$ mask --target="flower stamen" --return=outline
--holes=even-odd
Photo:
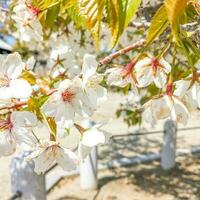
[[[69,103],[74,99],[75,95],[76,94],[68,89],[65,90],[65,91],[61,93],[62,98],[64,102],[68,102]]]
[[[9,130],[10,131],[12,129],[13,125],[10,119],[10,117],[6,118],[8,119],[1,119],[0,122],[0,130]]]
[[[169,96],[173,96],[173,83],[169,83],[167,86],[166,90],[166,94]]]

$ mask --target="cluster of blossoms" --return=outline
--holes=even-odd
[[[40,76],[30,70],[34,62],[33,57],[24,63],[18,53],[14,53],[6,56],[3,54],[0,58],[1,62],[0,71],[0,108],[1,112],[0,127],[0,156],[7,156],[14,153],[17,145],[26,144],[33,151],[27,159],[33,159],[35,163],[35,170],[38,174],[44,172],[56,162],[65,170],[70,170],[76,167],[80,160],[84,160],[86,156],[90,153],[90,149],[94,146],[107,142],[109,139],[110,135],[99,129],[101,125],[97,124],[91,127],[85,127],[81,124],[85,119],[89,119],[100,103],[106,99],[106,89],[100,85],[103,78],[102,74],[95,73],[98,65],[93,55],[85,54],[81,72],[72,78],[68,78],[66,70],[57,76],[57,82],[51,75],[43,81]],[[61,145],[60,141],[71,135],[77,136],[71,129],[76,129],[78,132],[78,143],[76,148],[72,149]],[[49,135],[45,140],[41,138],[35,129],[42,124],[48,127]]]
[[[19,38],[21,41],[30,42],[33,40],[39,42],[41,42],[43,33],[42,31],[42,27],[38,19],[38,15],[39,15],[41,11],[37,8],[33,7],[28,1],[24,0],[19,0],[17,5],[14,8],[14,14],[11,16],[12,18],[16,23],[17,28],[18,32],[17,31],[15,37]]]
[[[67,39],[65,35],[59,32],[51,34],[42,27],[39,16],[43,11],[33,5],[26,0],[18,0],[12,11],[11,17],[16,23],[16,27],[15,38],[24,43],[29,44],[32,50],[36,49],[39,54],[46,62],[45,67],[39,68],[40,64],[32,57],[27,60],[27,62],[23,62],[19,54],[15,53],[4,56],[0,55],[0,156],[7,156],[13,154],[18,146],[29,148],[32,152],[26,159],[35,161],[35,171],[40,174],[49,169],[54,163],[58,163],[64,170],[71,170],[75,168],[80,161],[84,160],[94,146],[108,142],[111,135],[101,130],[102,124],[97,124],[90,127],[84,125],[84,121],[90,119],[93,114],[98,107],[106,98],[107,91],[101,84],[105,76],[108,84],[123,87],[131,85],[131,97],[134,101],[140,101],[141,91],[153,85],[159,90],[156,96],[150,96],[150,100],[144,103],[140,109],[143,110],[143,119],[149,123],[153,123],[158,120],[169,118],[183,124],[187,123],[190,111],[195,109],[200,108],[200,72],[197,68],[193,67],[193,73],[182,80],[174,81],[172,66],[162,58],[154,57],[141,54],[125,66],[109,69],[103,74],[97,73],[98,64],[94,56],[90,54],[85,54],[83,60],[80,58],[83,53],[81,50],[73,46],[76,35],[72,35],[71,41]],[[45,140],[38,130],[41,126],[46,126],[48,135]],[[71,137],[74,138],[71,145],[65,143]],[[90,45],[92,52],[94,45]]]
[[[170,118],[185,125],[189,119],[189,115],[190,111],[195,110],[200,107],[199,96],[200,98],[200,71],[195,67],[193,74],[185,78],[185,79],[172,82],[170,78],[171,72],[171,65],[162,58],[154,58],[149,56],[136,62],[137,61],[133,61],[124,67],[124,66],[117,68],[107,69],[108,77],[108,84],[123,87],[129,84],[132,86],[132,91],[135,95],[136,98],[139,94],[139,89],[144,89],[148,87],[152,82],[160,90],[160,94],[153,97],[143,105],[143,120],[147,122],[152,124],[159,120],[163,119]]]
[[[105,88],[100,85],[103,79],[103,75],[96,72],[98,64],[94,56],[86,53],[82,61],[80,58],[80,50],[73,46],[70,48],[70,41],[64,35],[54,34],[45,42],[41,24],[39,20],[39,15],[43,12],[38,8],[33,6],[29,1],[23,0],[19,0],[14,7],[11,17],[16,23],[16,30],[13,36],[25,44],[29,44],[31,51],[38,51],[43,60],[47,61],[46,66],[40,67],[40,64],[33,57],[29,58],[27,62],[23,62],[19,54],[15,53],[1,56],[0,79],[0,156],[8,156],[14,153],[17,147],[23,147],[32,151],[31,155],[27,157],[27,160],[34,160],[35,164],[35,172],[42,173],[48,170],[56,161],[64,170],[71,170],[75,168],[80,161],[84,160],[94,146],[105,143],[109,140],[110,134],[100,130],[103,124],[96,124],[89,127],[82,122],[90,119],[92,115],[98,107],[106,98],[107,92]],[[41,126],[45,126],[48,130],[48,136],[44,138],[41,134]],[[73,138],[73,144],[67,145],[65,141],[69,139],[69,137]],[[95,48],[90,48],[91,52]]]

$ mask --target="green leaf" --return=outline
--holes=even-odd
[[[101,22],[104,8],[105,4],[105,0],[78,0],[79,11],[82,16],[84,17],[87,28],[90,29],[91,32],[95,41],[97,48],[99,45],[99,35]]]
[[[127,27],[130,22],[135,14],[137,10],[141,3],[141,0],[123,0],[124,4],[123,2],[124,7],[123,5],[124,9],[124,13],[126,14],[125,23],[125,27]]]
[[[59,4],[56,4],[56,5],[48,9],[46,15],[46,19],[45,23],[46,27],[50,27],[52,29],[55,23],[55,21],[58,15],[60,8],[59,9]]]
[[[108,25],[110,29],[112,35],[111,42],[110,44],[111,48],[115,46],[118,41],[120,36],[128,25],[130,21],[136,12],[141,2],[141,0],[78,0],[78,5],[80,13],[83,17],[84,17],[86,26],[91,32],[94,38],[96,44],[98,47],[99,41],[100,28],[101,26],[102,18],[104,18],[104,20]]]
[[[164,3],[167,13],[168,19],[171,25],[172,31],[172,32],[176,40],[178,40],[178,36],[179,26],[180,22],[179,21],[185,10],[189,1],[190,0],[165,0]]]
[[[107,8],[106,6],[107,12],[107,18],[108,24],[110,28],[112,35],[112,39],[110,45],[112,49],[116,44],[118,42],[119,38],[132,19],[136,12],[138,7],[140,6],[141,0],[110,0],[108,1],[107,2]]]
[[[110,45],[111,48],[114,47],[118,40],[122,30],[124,26],[124,20],[121,18],[124,18],[123,8],[121,2],[117,0],[109,0],[107,6],[107,12],[108,22],[112,35],[112,37]]]
[[[165,31],[169,24],[168,17],[167,19],[167,14],[165,6],[164,5],[162,6],[158,9],[156,13],[153,17],[151,21],[151,25],[148,30],[147,39],[147,45],[149,45],[158,37]]]
[[[35,78],[34,74],[29,71],[25,70],[23,70],[21,77],[27,81],[32,85],[36,84],[36,76]]]

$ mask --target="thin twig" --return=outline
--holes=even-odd
[[[16,103],[14,104],[16,105],[4,107],[0,108],[0,112],[2,110],[17,109],[23,106],[27,105],[27,102],[20,102]]]
[[[0,7],[0,10],[4,12],[9,12],[9,10],[2,7]]]
[[[149,28],[149,27],[151,23],[146,21],[141,21],[143,22],[130,22],[128,26],[130,27],[137,28]]]
[[[125,54],[129,52],[134,49],[141,47],[145,44],[146,40],[142,39],[140,41],[133,43],[133,44],[126,47],[106,57],[100,60],[99,63],[101,65],[107,64],[109,63],[114,59],[120,56],[121,55]]]

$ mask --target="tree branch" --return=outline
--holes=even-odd
[[[134,49],[141,47],[145,44],[146,40],[142,39],[140,41],[133,43],[133,44],[126,47],[106,57],[100,60],[99,63],[101,65],[107,64],[109,63],[114,59],[120,56],[121,55],[125,54],[129,52]]]

